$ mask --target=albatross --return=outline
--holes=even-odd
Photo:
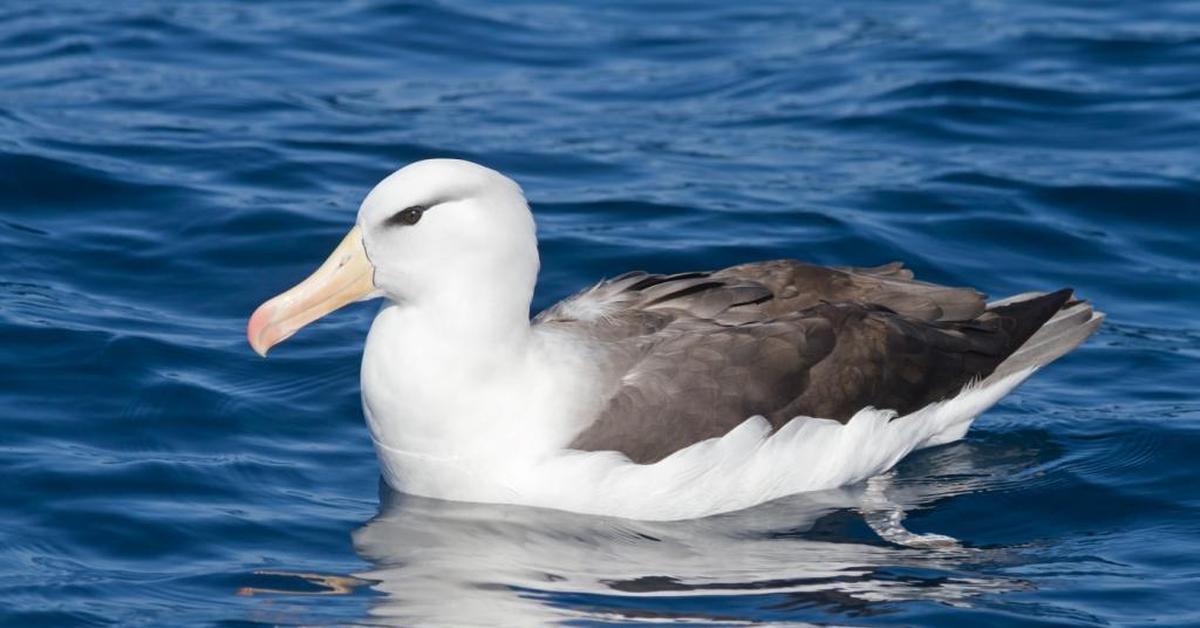
[[[1041,367],[1074,349],[1098,328],[1104,316],[1066,290],[1022,294],[989,303],[979,291],[918,281],[900,262],[874,267],[823,267],[789,259],[742,264],[718,270],[668,274],[634,271],[601,281],[529,319],[539,263],[534,218],[519,184],[492,169],[463,160],[435,159],[411,163],[385,178],[363,199],[355,224],[325,262],[303,282],[262,304],[248,320],[248,342],[260,355],[315,320],[349,303],[376,298],[384,301],[368,332],[361,367],[362,406],[385,481],[398,491],[441,499],[514,504],[649,520],[686,519],[745,508],[788,495],[857,483],[885,472],[910,452],[962,439],[972,421]]]

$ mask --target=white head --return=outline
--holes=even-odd
[[[362,202],[355,226],[320,268],[300,284],[261,305],[250,318],[247,333],[251,346],[262,355],[305,325],[350,302],[383,296],[403,305],[427,308],[450,315],[475,311],[485,316],[495,316],[497,308],[506,314],[526,317],[538,269],[535,224],[519,185],[498,172],[467,161],[447,159],[418,161],[398,170],[376,185]]]

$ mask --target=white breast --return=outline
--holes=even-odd
[[[521,342],[477,344],[471,338],[429,332],[436,327],[418,310],[388,303],[377,315],[367,339],[362,366],[363,409],[386,477],[396,489],[427,496],[488,501],[513,501],[507,492],[495,495],[497,482],[563,449],[595,414],[602,398],[593,388],[594,374],[585,350],[569,338],[529,329]]]

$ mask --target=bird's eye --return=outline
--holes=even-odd
[[[398,212],[386,220],[386,224],[390,226],[395,225],[414,225],[420,220],[426,208],[418,205],[409,207]]]

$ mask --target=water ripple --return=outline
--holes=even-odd
[[[508,624],[692,621],[697,623],[1142,624],[1147,608],[1163,623],[1186,623],[1195,616],[1197,494],[1190,460],[1197,446],[1200,246],[1199,115],[1200,12],[1195,3],[851,2],[845,4],[620,2],[598,6],[524,2],[150,2],[7,4],[0,9],[0,350],[5,359],[3,471],[9,483],[0,501],[0,623],[19,625],[200,624]],[[777,257],[866,266],[900,259],[929,281],[972,285],[994,295],[1071,285],[1110,316],[1089,345],[1038,375],[981,420],[965,440],[905,459],[883,492],[913,532],[954,536],[959,548],[913,549],[881,539],[864,520],[864,486],[804,496],[702,521],[652,524],[379,494],[371,441],[362,423],[356,370],[372,307],[340,311],[262,361],[245,347],[244,318],[263,298],[303,277],[339,239],[371,184],[402,163],[428,157],[471,158],[505,171],[521,181],[538,215],[543,267],[536,308],[625,270],[684,271]]]

